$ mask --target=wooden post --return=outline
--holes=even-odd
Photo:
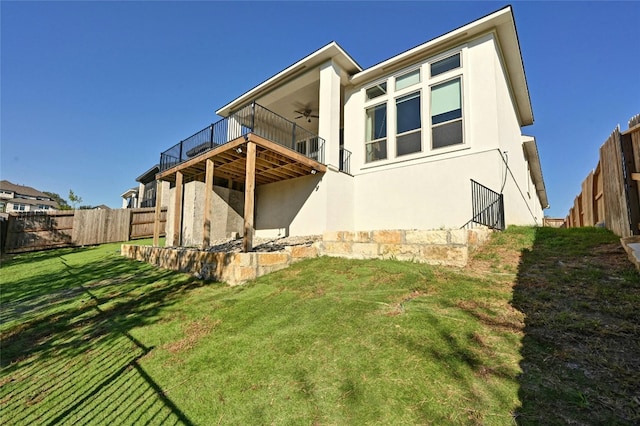
[[[160,221],[162,205],[162,180],[156,180],[156,196],[154,218],[153,245],[154,246],[159,246],[160,228]]]
[[[175,192],[174,213],[173,236],[173,246],[181,246],[182,222],[182,213],[183,191],[183,173],[177,170],[176,175]]]
[[[212,218],[211,206],[213,198],[214,163],[213,159],[207,159],[206,162],[204,203],[203,226],[203,240],[202,247],[203,249],[209,247],[211,236],[211,216]]]
[[[247,151],[245,177],[245,191],[244,214],[244,226],[243,249],[244,252],[248,252],[252,250],[253,246],[254,208],[255,194],[255,176],[256,154],[256,147],[254,142],[249,141],[247,144]]]

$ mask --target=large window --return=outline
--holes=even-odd
[[[400,98],[396,100],[396,121],[397,129],[396,144],[397,156],[399,156],[421,151],[421,125],[420,102],[420,93],[418,92]]]
[[[433,86],[431,90],[431,113],[432,135],[432,148],[439,148],[463,143],[462,104],[461,79],[458,78]]]
[[[366,162],[370,162],[387,158],[387,146],[386,142],[387,134],[387,119],[386,121],[387,108],[386,104],[382,104],[366,109]]]

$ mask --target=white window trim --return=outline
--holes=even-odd
[[[466,108],[469,104],[468,91],[465,87],[466,75],[469,71],[468,66],[468,44],[463,44],[428,58],[397,71],[364,86],[360,89],[363,97],[364,117],[366,121],[366,110],[375,106],[387,103],[387,158],[366,162],[366,145],[375,141],[366,141],[366,126],[364,126],[364,137],[363,160],[359,169],[364,170],[376,167],[383,167],[399,163],[423,159],[434,156],[470,149],[471,145],[468,139],[469,112]],[[431,87],[459,77],[461,82],[462,133],[463,143],[437,148],[432,148],[431,102]],[[421,99],[421,150],[414,153],[397,155],[397,137],[411,132],[396,134],[397,129],[396,116],[396,103],[397,99],[419,90]],[[460,54],[460,66],[432,77],[430,68],[432,63],[445,59],[456,54]],[[396,91],[396,78],[407,74],[420,68],[420,82]],[[387,94],[368,100],[365,90],[385,82],[387,83]]]
[[[429,150],[432,152],[448,152],[456,150],[463,146],[468,145],[466,134],[466,123],[465,92],[464,77],[461,73],[460,75],[455,75],[441,81],[435,82],[429,85],[429,115],[428,119],[429,127]],[[460,78],[461,102],[462,117],[460,119],[462,122],[462,144],[456,144],[443,147],[433,148],[431,138],[432,130],[434,126],[431,122],[431,112],[432,108],[431,101],[431,93],[432,87]],[[443,123],[439,123],[434,127],[436,127],[458,120],[456,119]]]

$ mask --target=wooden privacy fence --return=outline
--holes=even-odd
[[[622,133],[618,127],[601,147],[598,165],[587,177],[582,184],[582,192],[574,199],[574,204],[565,220],[567,227],[593,226],[602,224],[620,237],[627,237],[640,234],[640,114],[633,117],[629,122],[629,129]]]
[[[127,241],[138,238],[152,237],[153,233],[155,208],[140,208],[138,209],[125,209],[75,210],[48,212],[28,212],[17,214],[9,214],[8,218],[4,248],[5,253],[15,253],[61,247],[92,245],[113,242]],[[161,235],[164,235],[167,208],[163,208],[160,217]]]

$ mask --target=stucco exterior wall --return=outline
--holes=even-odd
[[[256,213],[255,222],[256,236],[266,238],[287,236],[318,235],[328,230],[353,229],[353,222],[354,189],[352,176],[329,169],[326,173],[259,186],[256,191]]]

